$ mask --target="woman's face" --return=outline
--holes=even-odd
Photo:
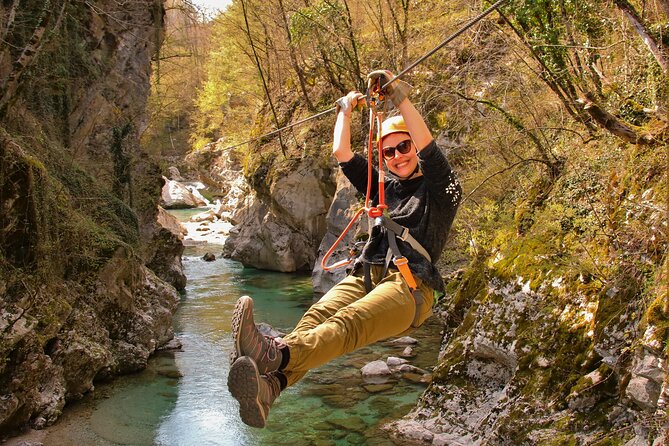
[[[410,150],[407,154],[400,153],[400,150],[394,150],[394,156],[389,159],[384,156],[385,163],[388,168],[393,174],[402,179],[410,177],[416,169],[418,162],[416,149],[413,143],[411,142],[409,134],[405,133],[393,133],[383,138],[382,145],[383,148],[394,147],[406,140],[410,146]]]

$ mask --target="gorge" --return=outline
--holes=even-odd
[[[279,137],[263,134],[326,108],[378,67],[398,70],[486,5],[475,2],[296,2],[233,2],[223,16],[211,21],[193,20],[187,1],[50,0],[1,2],[0,121],[0,438],[55,424],[67,405],[95,392],[95,385],[146,368],[150,357],[174,336],[173,318],[188,285],[182,266],[183,234],[165,221],[158,204],[170,167],[177,166],[184,177],[203,182],[212,202],[221,201],[234,225],[220,253],[245,266],[248,274],[311,273],[314,292],[322,293],[338,279],[319,270],[320,258],[357,208],[358,199],[331,156],[332,119],[315,120]],[[399,445],[661,445],[667,442],[669,304],[667,59],[669,7],[661,0],[646,2],[538,2],[514,0],[410,75],[415,100],[466,189],[449,244],[437,264],[448,287],[434,309],[442,343],[430,367],[433,379],[404,418],[383,421],[384,430]],[[374,444],[359,436],[332,440],[324,429],[304,444]],[[366,144],[365,113],[355,113],[353,139],[358,151]],[[365,223],[353,230],[347,243],[365,236]],[[252,144],[228,148],[253,137]]]

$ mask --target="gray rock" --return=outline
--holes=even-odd
[[[435,434],[428,430],[421,424],[417,422],[409,420],[402,420],[391,424],[386,428],[394,439],[400,444],[432,444]]]
[[[624,446],[649,446],[649,444],[645,437],[637,436],[635,436],[635,437],[631,439],[624,444]]]
[[[386,362],[381,360],[377,360],[369,363],[362,368],[361,371],[363,377],[371,377],[380,376],[391,375],[392,373]]]
[[[386,362],[389,367],[397,367],[408,363],[408,360],[402,358],[394,357],[393,358],[392,356],[387,358]]]
[[[166,209],[172,209],[195,208],[207,205],[206,203],[197,197],[184,185],[176,181],[163,177],[165,183],[162,189],[161,196],[161,205]]]
[[[455,434],[443,433],[441,434],[435,434],[432,442],[432,446],[471,446],[477,444],[470,436],[463,436]]]
[[[181,175],[177,167],[171,165],[168,169],[169,178],[174,181],[181,182],[185,181],[185,180]]]
[[[211,262],[216,260],[216,256],[213,254],[209,252],[208,252],[203,255],[202,260],[203,260],[207,262]]]
[[[403,358],[412,358],[416,356],[416,354],[413,349],[412,347],[408,346],[402,351],[403,352],[399,355]]]
[[[649,379],[659,384],[663,383],[664,377],[668,374],[666,360],[654,354],[643,348],[641,348],[637,353],[632,371],[633,374],[639,376]]]
[[[153,242],[148,246],[147,261],[147,266],[154,271],[156,275],[170,284],[178,290],[184,290],[186,285],[187,279],[183,271],[182,256],[184,248],[183,241],[187,231],[176,218],[159,206],[156,220],[157,224],[153,238]]]
[[[387,345],[397,346],[410,345],[415,345],[419,342],[416,339],[408,336],[404,336],[406,337],[401,337],[387,342]]]
[[[176,337],[175,337],[170,340],[170,341],[163,345],[158,348],[158,350],[165,351],[181,351],[183,347],[183,345],[181,341]]]
[[[401,364],[397,369],[398,372],[403,373],[411,373],[423,375],[427,375],[430,373],[429,372],[425,370],[415,366],[408,364]]]
[[[647,378],[640,376],[635,376],[629,381],[624,394],[640,407],[647,411],[655,411],[660,393],[660,386],[655,382]]]

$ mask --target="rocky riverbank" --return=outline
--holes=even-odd
[[[149,355],[172,338],[172,316],[179,300],[176,289],[186,284],[179,264],[182,247],[179,235],[159,223],[158,204],[162,183],[157,165],[140,147],[139,138],[146,124],[145,107],[150,87],[151,59],[162,42],[163,3],[149,0],[128,1],[120,11],[117,1],[94,0],[85,4],[63,1],[2,3],[0,13],[3,21],[9,17],[15,24],[4,29],[1,70],[2,88],[10,78],[15,88],[3,91],[3,106],[0,115],[0,186],[2,201],[0,224],[0,438],[30,427],[43,428],[55,422],[67,404],[79,399],[101,381],[145,368]]]

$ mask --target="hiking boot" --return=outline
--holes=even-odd
[[[243,422],[249,426],[261,428],[265,427],[271,405],[281,392],[281,385],[278,377],[273,374],[261,375],[255,362],[250,357],[242,356],[235,361],[230,370],[228,378],[228,388],[231,394],[240,404],[240,416]]]
[[[234,312],[232,322],[232,332],[234,343],[234,350],[231,354],[230,359],[232,365],[239,357],[246,356],[251,357],[256,364],[260,374],[266,374],[270,372],[278,370],[282,363],[283,355],[280,349],[286,346],[273,338],[264,336],[259,332],[254,322],[253,315],[253,301],[251,297],[247,296],[242,296],[237,302]]]

